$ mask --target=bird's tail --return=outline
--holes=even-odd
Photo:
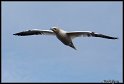
[[[73,42],[69,43],[69,46],[76,50],[77,50],[73,43],[71,43]]]

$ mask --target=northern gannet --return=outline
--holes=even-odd
[[[99,37],[109,39],[119,39],[117,37],[113,37],[106,35],[100,34],[95,32],[87,31],[72,31],[68,32],[61,29],[57,27],[54,27],[50,28],[50,30],[42,30],[36,29],[28,30],[13,34],[14,35],[23,36],[38,35],[54,35],[55,36],[64,44],[71,47],[76,50],[76,49],[72,41],[75,37],[81,37],[79,36],[90,37]]]

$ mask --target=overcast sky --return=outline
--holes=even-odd
[[[2,2],[2,82],[102,82],[105,80],[112,80],[122,82],[122,2],[63,2],[16,2]],[[31,36],[23,37],[15,36],[12,34],[22,31],[30,29],[49,29],[54,26],[59,27],[67,31],[75,31],[73,30],[80,31],[78,30],[85,31],[92,31],[110,36],[119,37],[119,40],[113,40],[101,38],[85,37],[86,38],[81,37],[73,40],[75,46],[78,50],[75,50],[70,47],[64,45],[54,36],[44,36],[40,35],[36,36]]]

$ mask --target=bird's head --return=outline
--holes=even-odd
[[[49,29],[52,30],[54,32],[59,32],[59,28],[57,27],[53,27]]]

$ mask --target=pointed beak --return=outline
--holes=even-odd
[[[49,29],[53,31],[55,29],[51,28]]]

